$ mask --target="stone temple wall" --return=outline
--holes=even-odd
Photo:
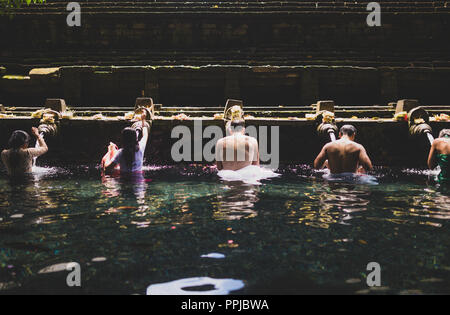
[[[132,107],[138,96],[152,97],[155,102],[164,106],[223,106],[227,98],[242,99],[245,106],[284,105],[309,105],[319,100],[333,99],[337,105],[382,105],[402,99],[418,99],[422,105],[449,105],[450,59],[450,6],[447,1],[382,1],[382,27],[369,27],[366,23],[366,2],[329,0],[305,1],[229,1],[225,2],[193,0],[189,2],[174,0],[167,2],[139,0],[131,1],[81,1],[82,21],[80,27],[67,27],[67,1],[48,0],[46,5],[25,7],[14,12],[13,18],[0,15],[0,105],[43,107],[46,98],[63,98],[71,108],[84,107]],[[358,129],[358,141],[366,147],[375,165],[411,167],[424,167],[429,144],[425,137],[413,139],[408,133],[408,124],[390,119],[351,119],[347,114],[337,125],[351,121]],[[46,165],[65,163],[98,163],[109,141],[120,142],[120,130],[130,123],[125,121],[63,119],[59,126],[58,136],[48,139],[51,151],[39,160]],[[280,163],[311,163],[325,141],[317,135],[315,121],[280,119],[247,119],[248,125],[280,126]],[[180,121],[168,118],[154,120],[147,152],[148,163],[171,163],[170,149],[175,140],[170,137],[172,128],[178,123],[192,128],[193,120]],[[0,148],[5,147],[9,135],[16,129],[28,130],[40,124],[38,119],[14,116],[0,120]],[[432,125],[434,137],[443,128],[448,128],[450,123],[433,121]],[[210,118],[203,122],[223,126],[223,121]]]
[[[55,11],[20,11],[11,19],[5,16],[0,17],[0,62],[12,71],[24,71],[36,66],[85,64],[92,65],[169,65],[174,64],[193,65],[218,64],[261,64],[282,65],[315,64],[373,66],[400,65],[405,66],[448,65],[450,48],[448,37],[450,30],[450,11],[424,12],[404,12],[396,8],[382,14],[382,27],[368,27],[366,23],[367,12],[362,8],[355,12],[349,9],[313,12],[301,10],[269,11],[262,8],[242,12],[239,7],[225,11],[216,11],[210,5],[209,10],[187,11],[167,8],[167,12],[154,11],[150,8],[146,11],[124,12],[103,7],[82,11],[82,23],[80,27],[68,27],[66,23],[67,12],[63,5]]]
[[[47,138],[50,151],[38,160],[45,165],[63,165],[93,163],[100,163],[102,156],[106,153],[108,144],[112,141],[120,145],[120,133],[123,128],[129,126],[130,122],[122,121],[76,120],[63,120],[59,126],[58,136]],[[347,123],[352,123],[358,130],[357,141],[364,145],[374,164],[378,166],[421,167],[426,167],[427,154],[429,150],[429,142],[425,136],[414,138],[409,135],[407,123],[363,120],[359,121],[349,120],[338,123],[338,128]],[[268,139],[272,139],[270,126],[279,126],[279,159],[281,164],[311,164],[327,140],[317,135],[315,123],[310,121],[268,120],[246,120],[247,127],[254,126],[259,130],[259,126],[267,126]],[[180,139],[171,137],[171,132],[176,125],[188,126],[193,136],[195,131],[193,120],[184,121],[168,120],[154,120],[146,153],[147,164],[176,164],[171,155],[172,146]],[[0,148],[5,148],[9,137],[15,129],[29,130],[33,126],[39,126],[39,119],[3,119],[0,124]],[[450,128],[450,122],[434,122],[430,124],[436,137],[442,128]],[[224,128],[224,122],[219,120],[203,120],[203,128],[210,125],[216,125]],[[194,161],[195,140],[191,145],[191,153],[192,163],[209,163],[203,158]],[[266,152],[274,152],[270,141]],[[212,138],[201,139],[204,146]],[[264,163],[269,164],[270,160]]]
[[[366,23],[366,3],[338,1],[290,1],[283,3],[275,1],[204,2],[195,0],[189,3],[181,1],[162,2],[148,1],[81,1],[82,18],[80,27],[67,27],[67,1],[48,0],[46,5],[25,7],[14,12],[13,18],[0,15],[0,103],[17,106],[41,106],[47,97],[62,97],[72,106],[127,106],[133,103],[135,98],[144,94],[167,106],[217,106],[229,98],[240,98],[250,105],[307,105],[320,99],[334,99],[337,104],[354,105],[384,104],[403,98],[417,98],[424,104],[447,104],[449,93],[446,84],[450,77],[450,7],[446,1],[416,1],[412,3],[397,1],[382,1],[382,27],[369,27]],[[48,68],[59,67],[58,71],[29,72],[35,68]]]
[[[69,66],[60,68],[46,69],[36,69],[26,76],[4,76],[0,81],[0,104],[11,106],[43,106],[46,98],[63,98],[71,107],[88,106],[133,106],[136,97],[145,95],[166,106],[222,106],[228,98],[242,99],[246,105],[309,105],[321,99],[331,99],[340,105],[382,105],[405,98],[419,99],[423,105],[443,105],[449,103],[450,91],[446,86],[450,80],[450,68],[354,67],[303,66],[281,67],[217,66],[193,67],[112,67]]]

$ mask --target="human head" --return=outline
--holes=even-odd
[[[232,122],[227,123],[227,129],[228,133],[232,135],[232,134],[239,133],[244,134],[245,132],[245,121],[241,119],[237,119],[235,120],[230,121]]]
[[[347,136],[349,139],[354,140],[356,135],[356,128],[352,125],[345,125],[340,128],[339,137]]]
[[[12,133],[8,143],[10,149],[28,148],[28,142],[29,144],[30,137],[27,132],[21,130],[17,130]]]
[[[137,130],[131,127],[127,127],[122,130],[122,143],[123,147],[135,147],[138,143],[138,136],[136,131]]]
[[[450,138],[450,129],[442,129],[439,134],[439,138],[446,138],[444,137]]]

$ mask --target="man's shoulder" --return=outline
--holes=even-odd
[[[360,152],[364,152],[365,150],[364,146],[362,144],[355,142],[353,142],[355,150]]]
[[[444,138],[437,138],[433,141],[432,146],[434,146],[436,148],[440,148],[445,146],[449,144],[448,143]]]
[[[325,149],[333,149],[335,148],[340,150],[344,149],[345,150],[360,150],[365,148],[360,144],[354,141],[344,140],[340,139],[332,142],[328,142],[325,146],[324,145]]]
[[[257,143],[257,139],[253,137],[249,136],[246,135],[245,138],[247,140],[254,143]]]
[[[434,139],[433,143],[439,144],[442,143],[447,143],[446,139],[444,138],[438,138]]]

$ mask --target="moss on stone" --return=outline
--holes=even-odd
[[[30,80],[30,77],[29,76],[13,75],[6,75],[2,76],[2,79],[9,80]]]

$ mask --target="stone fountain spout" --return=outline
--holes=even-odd
[[[431,145],[433,143],[434,139],[431,126],[429,124],[429,115],[427,111],[422,107],[416,107],[409,111],[408,116],[409,131],[411,136],[415,137],[423,135],[426,135]]]
[[[58,126],[61,115],[59,112],[49,109],[48,109],[44,111],[42,118],[40,121],[40,125],[38,126],[38,130],[40,134],[42,134],[46,137],[51,136],[49,137],[53,137],[57,135],[58,130]]]
[[[334,101],[319,101],[316,105],[316,115],[317,131],[320,136],[328,138],[332,141],[336,141],[336,136],[338,133],[338,129],[335,123],[334,114],[335,108]]]

